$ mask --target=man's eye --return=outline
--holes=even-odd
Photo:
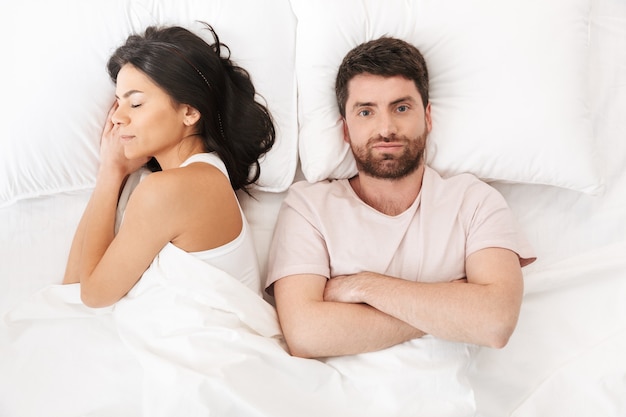
[[[357,114],[360,116],[368,116],[372,113],[368,110],[362,110]]]
[[[409,110],[409,107],[406,105],[403,105],[399,106],[397,110],[400,112],[405,112]]]

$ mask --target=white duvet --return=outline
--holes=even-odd
[[[474,395],[465,378],[473,347],[426,337],[377,352],[321,361],[291,357],[287,352],[273,307],[234,278],[171,245],[167,245],[128,295],[111,308],[89,309],[81,305],[78,284],[47,287],[7,314],[0,330],[0,416],[64,416],[147,416],[273,416],[403,416],[473,416],[475,411]]]

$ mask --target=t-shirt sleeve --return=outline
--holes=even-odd
[[[329,260],[325,242],[316,223],[316,217],[309,203],[296,191],[290,191],[279,211],[269,251],[266,291],[272,295],[271,287],[273,283],[284,277],[297,274],[317,274],[328,278],[330,274]]]
[[[492,187],[484,183],[477,183],[472,186],[473,190],[465,195],[472,196],[466,202],[464,210],[473,211],[469,217],[470,221],[467,229],[466,252],[466,257],[479,250],[491,247],[497,247],[511,250],[517,254],[520,259],[520,265],[525,266],[533,262],[536,258],[534,251],[521,230],[511,210],[502,195]]]

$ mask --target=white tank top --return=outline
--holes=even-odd
[[[239,204],[239,208],[242,218],[242,229],[239,235],[233,240],[219,247],[199,252],[188,252],[193,256],[228,273],[246,285],[256,293],[261,295],[261,284],[258,260],[256,251],[245,216]],[[181,164],[181,166],[186,166],[192,163],[199,162],[203,162],[215,166],[229,179],[228,173],[225,166],[217,154],[213,153],[203,153],[199,154],[194,154]]]

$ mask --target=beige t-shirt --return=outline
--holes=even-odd
[[[534,252],[525,238],[504,199],[495,189],[470,174],[464,174],[445,179],[431,168],[426,167],[420,193],[410,208],[396,216],[388,216],[365,204],[356,194],[347,180],[324,181],[312,184],[303,181],[292,185],[281,207],[270,248],[266,288],[282,277],[297,274],[315,274],[330,277],[369,271],[420,282],[444,282],[465,277],[465,260],[472,253],[488,247],[506,248],[518,253],[522,267],[535,260]]]

